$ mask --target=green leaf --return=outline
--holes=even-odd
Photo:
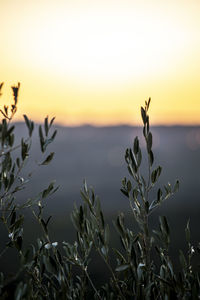
[[[44,152],[44,138],[41,124],[39,127],[39,135],[40,141],[41,151]]]
[[[51,152],[47,157],[40,165],[48,165],[51,161],[53,158],[55,153],[53,152]]]
[[[105,224],[104,220],[104,216],[101,210],[100,213],[101,224],[104,229]]]
[[[25,122],[29,132],[29,137],[33,136],[32,135],[32,134],[34,127],[34,123],[28,119],[28,117],[24,114],[23,116],[25,120]]]
[[[83,191],[80,190],[80,193],[82,198],[89,206],[90,208],[92,205],[92,204],[89,197],[88,198],[88,194],[87,196]]]
[[[127,180],[125,176],[122,180],[122,184],[124,188],[126,186],[126,182]]]
[[[160,216],[159,218],[162,231],[164,231],[167,235],[169,238],[170,230],[167,219],[165,216]]]
[[[51,137],[50,139],[46,139],[43,144],[43,152],[45,152],[47,148],[48,145],[52,143],[53,139]]]
[[[88,193],[88,189],[86,180],[84,178],[83,184],[85,193]]]
[[[15,180],[15,176],[13,172],[12,174],[11,172],[8,186],[9,190],[13,184]]]
[[[157,181],[161,173],[162,169],[160,166],[156,169],[154,170],[153,171],[151,175],[151,180],[153,184]]]
[[[137,165],[136,159],[134,154],[133,153],[131,149],[129,149],[130,159],[131,157],[132,166],[135,174],[136,173],[137,173],[138,168]]]
[[[8,139],[9,145],[11,148],[13,146],[15,137],[14,134],[11,134]]]
[[[127,167],[129,172],[131,176],[134,176],[135,172],[134,172],[132,167],[129,163],[128,167]]]
[[[129,194],[125,189],[121,188],[120,191],[127,197],[129,197]]]
[[[147,114],[147,122],[146,120],[147,126],[146,124],[147,131],[147,135],[149,132],[149,116]]]
[[[16,161],[17,167],[20,168],[20,158],[17,158]]]
[[[128,264],[124,264],[119,266],[115,269],[115,271],[120,272],[124,271],[130,268],[130,265]]]
[[[156,181],[157,174],[157,170],[153,170],[152,174],[151,175],[151,182],[154,184]]]
[[[55,138],[57,134],[57,130],[55,130],[51,137],[52,142]]]
[[[102,255],[106,257],[108,254],[108,248],[106,246],[102,246],[101,249],[101,253],[104,254]]]
[[[168,184],[164,186],[165,192],[166,190],[166,195],[169,196],[170,195],[172,191],[171,190],[171,186],[169,182]]]
[[[141,114],[144,125],[146,124],[146,113],[143,107],[141,107]]]
[[[130,180],[128,180],[127,185],[127,191],[130,192],[132,188],[132,186]]]
[[[51,127],[55,119],[55,117],[53,117],[50,122],[49,128],[50,127]]]
[[[4,82],[1,82],[0,85],[0,93],[3,86]],[[0,95],[1,97],[1,92]]]
[[[20,216],[17,220],[18,221],[14,221],[16,222],[10,226],[9,229],[11,232],[20,228],[23,223],[24,219],[24,216]]]
[[[121,236],[122,235],[124,234],[124,217],[123,213],[120,213],[117,218],[116,224],[116,228]]]
[[[16,217],[16,213],[14,210],[11,215],[11,219],[10,223],[11,225],[15,223]]]
[[[134,147],[133,145],[134,154],[137,155],[139,150],[139,141],[137,135],[136,138],[134,140]]]
[[[173,268],[173,266],[170,260],[167,262],[168,267],[170,271],[172,277],[174,275]]]
[[[54,181],[50,183],[47,189],[45,189],[42,193],[42,198],[43,198],[47,197],[50,193],[51,192],[53,191],[54,187],[55,181]]]
[[[137,268],[137,272],[138,278],[140,281],[144,272],[145,266],[145,264],[141,263],[140,262]]]
[[[160,176],[162,171],[162,167],[160,166],[158,166],[157,170],[158,174],[158,178]]]
[[[154,156],[152,151],[150,151],[149,154],[150,166],[152,166],[154,161]]]
[[[130,162],[130,158],[129,151],[128,147],[125,152],[125,160],[128,165]]]
[[[176,192],[179,190],[179,181],[177,180],[174,186],[173,192],[175,193]]]
[[[48,135],[49,128],[48,123],[48,116],[47,116],[44,121],[44,126],[46,138]]]
[[[162,199],[162,190],[159,188],[157,192],[157,202],[160,203]]]
[[[152,141],[153,143],[152,139],[153,140],[151,132],[149,132],[147,138],[147,150],[149,154],[152,148]]]
[[[187,222],[187,223],[185,230],[186,240],[189,244],[190,242],[190,218]]]
[[[116,249],[114,248],[113,250],[117,256],[118,258],[121,262],[125,262],[126,260],[122,254]]]

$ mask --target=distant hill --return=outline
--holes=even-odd
[[[60,188],[53,199],[49,200],[49,207],[53,207],[55,212],[59,212],[72,206],[73,202],[80,200],[79,191],[82,185],[83,179],[86,178],[88,185],[92,185],[102,201],[103,206],[108,210],[117,210],[122,208],[126,209],[127,203],[120,191],[121,180],[124,176],[128,176],[124,159],[124,154],[127,147],[131,147],[135,136],[141,137],[141,144],[144,148],[144,143],[141,135],[142,129],[138,127],[133,127],[125,126],[103,127],[94,127],[90,126],[74,127],[58,127],[58,133],[54,144],[50,146],[49,151],[55,151],[55,158],[49,166],[36,168],[30,185],[26,192],[26,196],[32,195],[51,180],[55,178]],[[188,209],[192,211],[196,206],[200,207],[199,195],[200,173],[200,127],[193,127],[179,126],[165,127],[152,127],[153,139],[153,147],[155,154],[155,165],[160,164],[163,168],[163,172],[161,178],[160,186],[169,181],[173,184],[176,179],[180,179],[180,190],[174,200],[169,200],[167,205],[168,209]],[[36,161],[39,157],[37,131],[36,129],[33,141],[32,159]],[[18,136],[22,135],[26,133],[26,128],[20,123],[16,124]],[[27,172],[36,167],[32,162]]]
[[[38,133],[36,129],[33,138],[33,144],[30,162],[27,166],[23,175],[25,177],[33,169],[32,179],[25,190],[18,194],[18,200],[22,201],[26,198],[32,197],[46,187],[50,181],[55,179],[60,188],[53,196],[45,201],[45,217],[52,215],[53,217],[50,226],[51,238],[59,243],[64,240],[70,241],[74,240],[75,234],[70,219],[70,215],[74,202],[80,202],[80,190],[82,186],[83,179],[86,178],[88,185],[92,185],[100,198],[107,222],[112,225],[112,221],[120,211],[125,211],[126,223],[131,223],[134,231],[138,229],[134,227],[133,218],[130,213],[128,200],[120,191],[122,177],[129,176],[124,159],[124,154],[127,147],[131,147],[135,136],[141,137],[142,128],[127,126],[103,127],[81,126],[83,127],[58,127],[58,134],[54,143],[49,147],[48,152],[55,151],[55,158],[49,166],[42,166],[38,168],[36,163],[41,162],[40,157]],[[194,243],[199,242],[200,182],[200,127],[187,127],[173,126],[171,127],[152,127],[153,146],[155,157],[155,168],[159,163],[163,168],[161,179],[158,186],[162,187],[164,183],[170,182],[173,184],[178,177],[180,181],[180,191],[173,197],[166,201],[161,208],[151,216],[150,221],[153,228],[158,226],[158,215],[166,215],[170,223],[173,243],[172,253],[177,254],[179,248],[185,247],[184,230],[189,217]],[[24,233],[27,243],[34,243],[40,231],[39,227],[35,222],[29,211],[25,211],[25,229]],[[1,268],[11,273],[15,264],[15,255],[11,260],[8,252],[9,264],[4,261]],[[17,134],[16,138],[20,141],[20,137],[26,134],[27,130],[23,124],[17,122],[16,127]],[[119,243],[115,233],[114,227],[111,226],[113,245]],[[7,242],[8,238],[7,232],[0,227],[0,234]],[[140,143],[144,148],[144,142]]]

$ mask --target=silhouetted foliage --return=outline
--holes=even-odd
[[[177,191],[179,187],[178,180],[173,187],[168,183],[162,188],[156,186],[162,171],[162,166],[156,166],[153,150],[153,137],[151,132],[148,112],[150,104],[150,98],[141,109],[141,113],[143,124],[143,135],[146,147],[145,151],[141,150],[139,138],[135,138],[132,146],[125,151],[125,159],[128,171],[128,177],[123,177],[121,191],[129,201],[133,222],[139,226],[134,231],[125,226],[125,215],[121,212],[117,217],[114,226],[121,242],[122,248],[116,249],[110,245],[110,227],[105,221],[100,201],[93,189],[88,187],[85,180],[81,191],[82,205],[74,205],[71,217],[76,233],[76,239],[72,244],[64,240],[61,245],[56,241],[51,239],[49,228],[50,217],[44,219],[44,199],[56,191],[58,187],[52,182],[34,198],[29,198],[24,203],[18,202],[16,195],[24,189],[31,176],[24,178],[21,174],[25,165],[29,160],[34,123],[25,115],[24,119],[28,132],[28,136],[21,139],[21,143],[15,144],[15,126],[11,123],[17,110],[19,89],[20,85],[12,86],[13,96],[13,103],[11,107],[5,106],[0,111],[3,117],[0,126],[0,140],[1,144],[0,155],[0,189],[1,196],[0,221],[7,231],[7,241],[0,253],[1,260],[9,248],[13,248],[17,252],[19,260],[19,269],[11,278],[2,273],[0,275],[0,299],[138,299],[198,299],[200,295],[200,288],[199,273],[194,270],[192,263],[193,256],[200,252],[200,247],[194,248],[190,240],[190,228],[188,220],[185,231],[188,248],[187,254],[181,251],[179,256],[180,266],[178,272],[174,272],[174,266],[169,254],[170,240],[170,229],[166,216],[160,216],[158,228],[153,230],[149,225],[149,219],[156,208]],[[56,137],[56,129],[51,133],[54,118],[50,121],[46,116],[43,126],[39,125],[39,137],[41,154],[45,155],[37,167],[45,166],[50,163],[54,156],[54,152],[46,153],[49,145]],[[22,210],[29,208],[40,225],[43,233],[37,240],[27,247],[24,244],[23,230],[24,226],[24,215]],[[106,277],[105,281],[99,286],[91,274],[90,269],[91,264],[95,264],[97,255],[104,263]],[[142,175],[141,164],[146,164],[146,172]],[[0,84],[0,93],[3,85]],[[154,261],[155,254],[158,259]]]

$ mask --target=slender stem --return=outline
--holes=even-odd
[[[87,271],[87,268],[84,268],[84,273],[85,271],[86,276],[88,279],[92,287],[95,292],[95,294],[96,294],[98,298],[102,300],[102,299],[94,284],[93,283],[93,282],[89,275]]]
[[[149,273],[150,265],[150,239],[149,235],[148,220],[148,215],[145,215],[144,218],[144,225],[143,223],[144,229],[144,245],[145,259],[145,263],[148,271]]]
[[[9,248],[6,246],[2,251],[0,254],[0,259],[7,250]]]
[[[143,245],[144,261],[147,268],[149,274],[150,266],[150,242],[149,231],[148,216],[148,212],[146,212],[146,202],[148,202],[150,186],[151,182],[151,169],[150,158],[148,154],[148,182],[147,187],[144,188],[144,192],[141,187],[140,175],[139,173],[135,174],[134,178],[136,182],[139,189],[140,195],[143,203],[143,207],[141,211],[141,215],[140,216],[142,221],[143,239]],[[145,134],[145,140],[147,145],[147,137]]]
[[[146,196],[147,202],[149,199],[149,192],[151,188],[151,168],[149,154],[148,156],[148,185],[146,189]]]
[[[100,250],[97,248],[98,251],[100,255],[106,264],[111,273],[117,287],[119,293],[122,298],[122,299],[126,299],[123,294],[119,285],[117,281],[117,279],[108,261],[108,259],[105,259],[105,258],[102,254]]]
[[[60,269],[64,279],[65,279],[64,281],[69,288],[69,284],[68,282],[65,278],[65,272],[63,267],[58,257],[57,250],[54,248],[53,247],[53,252],[57,261],[57,262],[60,267]],[[32,208],[32,212],[35,217],[39,223],[42,228],[42,229],[44,233],[44,235],[48,243],[51,244],[51,241],[49,236],[47,232],[45,232],[43,225],[42,227],[41,217],[38,217],[33,209]],[[42,214],[42,211],[41,212]]]
[[[95,240],[93,240],[95,246],[97,251],[98,251],[99,254],[106,264],[111,273],[113,278],[115,282],[120,295],[123,298],[121,299],[125,299],[125,297],[123,295],[121,290],[114,273],[108,261],[108,259],[105,259],[104,254],[103,256],[98,246],[95,245]],[[101,230],[100,225],[99,219],[94,208],[92,207],[91,213],[95,216],[98,222],[98,229]]]

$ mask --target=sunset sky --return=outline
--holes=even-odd
[[[46,115],[55,116],[58,123],[65,125],[93,124],[97,125],[130,124],[140,124],[140,118],[139,111],[141,106],[148,97],[152,97],[151,114],[151,119],[154,124],[200,124],[200,0],[170,0],[166,1],[158,0],[113,0],[90,0],[0,0],[0,80],[5,82],[0,104],[9,103],[11,96],[10,85],[21,83],[19,109],[17,116],[19,120],[24,113],[36,121],[41,121]]]

